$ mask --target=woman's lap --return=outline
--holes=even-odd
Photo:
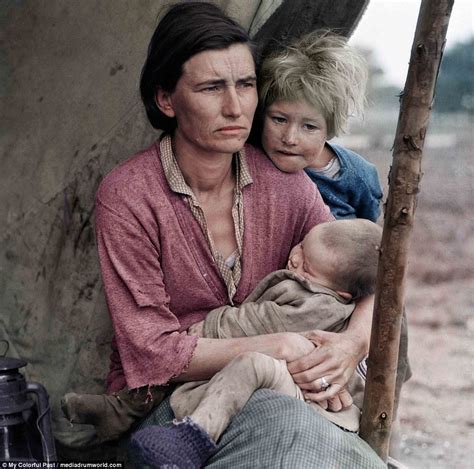
[[[228,428],[219,441],[218,451],[208,462],[207,467],[211,469],[236,468],[300,468],[313,467],[336,468],[382,468],[387,467],[363,440],[353,433],[346,432],[325,419],[303,402],[265,389],[256,391],[245,407],[233,419]],[[174,416],[168,398],[148,417],[140,424],[140,428],[151,425],[163,425],[172,420]]]

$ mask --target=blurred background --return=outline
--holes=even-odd
[[[474,224],[473,187],[474,139],[473,135],[474,99],[474,7],[471,1],[455,0],[447,36],[447,43],[437,85],[436,96],[423,154],[423,174],[412,236],[406,302],[409,325],[409,354],[414,377],[404,386],[400,408],[399,459],[411,468],[471,468],[474,460],[474,349],[473,344],[474,320],[472,316],[474,299]],[[387,180],[399,108],[398,96],[404,86],[420,1],[416,0],[371,0],[350,42],[364,51],[371,68],[369,103],[364,122],[354,121],[348,134],[340,140],[376,164],[387,195]]]

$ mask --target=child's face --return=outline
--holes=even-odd
[[[265,112],[262,140],[264,150],[276,166],[281,170],[287,172],[294,172],[310,166],[318,167],[318,162],[321,158],[327,138],[327,124],[323,116],[304,100],[297,101],[277,101],[267,108]]]
[[[315,283],[332,289],[333,282],[331,272],[331,255],[325,247],[323,243],[320,239],[318,227],[317,225],[306,235],[302,242],[295,246],[290,253],[287,265],[287,269],[306,279],[311,283]]]

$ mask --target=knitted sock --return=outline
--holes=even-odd
[[[133,434],[131,439],[130,448],[134,463],[146,464],[154,468],[165,466],[190,469],[201,468],[205,462],[216,451],[216,445],[205,431],[189,417],[185,417],[182,421],[174,421],[172,426],[165,427],[157,426],[150,426],[140,430]]]

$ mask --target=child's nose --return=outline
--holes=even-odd
[[[294,145],[297,143],[297,139],[296,130],[292,127],[294,126],[289,126],[283,134],[281,139],[284,144],[287,145]]]

